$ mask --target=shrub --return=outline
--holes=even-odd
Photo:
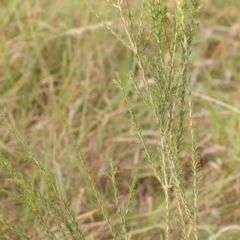
[[[129,121],[133,126],[142,146],[145,158],[164,192],[165,210],[165,216],[164,239],[171,239],[171,222],[173,218],[170,206],[170,201],[176,201],[178,212],[178,220],[181,233],[181,239],[198,238],[197,223],[198,202],[199,164],[197,153],[197,147],[192,115],[193,107],[191,96],[191,91],[188,73],[190,60],[192,52],[192,43],[197,30],[196,14],[200,8],[196,1],[175,0],[175,6],[169,6],[162,0],[148,0],[142,1],[139,14],[131,8],[127,1],[120,0],[116,2],[106,0],[110,6],[117,9],[126,37],[122,37],[104,21],[87,0],[85,1],[90,10],[113,35],[132,52],[140,74],[140,79],[132,74],[126,73],[127,78],[131,83],[140,101],[148,110],[151,114],[153,127],[158,132],[158,142],[156,142],[157,156],[144,138],[142,124],[136,115],[129,92],[120,74],[116,74],[115,82],[122,93],[129,113]],[[50,239],[59,239],[59,235],[63,239],[85,239],[81,229],[68,203],[59,192],[57,184],[46,170],[36,154],[30,149],[27,143],[19,133],[10,123],[6,116],[1,112],[1,120],[12,132],[24,148],[28,155],[27,161],[36,165],[41,173],[47,187],[47,195],[42,195],[22,173],[17,171],[7,159],[1,154],[1,164],[10,175],[9,181],[15,184],[20,194],[14,194],[4,189],[0,190],[31,210],[46,236]],[[80,148],[64,116],[60,113],[62,119],[74,146],[81,164],[88,178],[94,196],[112,235],[113,239],[128,239],[128,224],[134,192],[142,162],[138,161],[135,167],[127,197],[123,207],[120,203],[118,189],[115,178],[117,170],[114,166],[114,161],[110,159],[110,173],[103,173],[111,181],[119,222],[117,227],[113,225],[109,217],[96,184]],[[186,198],[183,173],[181,166],[181,150],[187,147],[185,143],[189,143],[192,187],[192,195],[190,199]],[[30,239],[26,234],[21,232],[1,217],[1,221],[9,227],[22,239]],[[43,212],[49,216],[51,221],[47,223],[43,216]],[[51,225],[56,226],[58,235],[52,230]]]

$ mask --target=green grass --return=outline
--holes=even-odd
[[[114,159],[114,165],[119,169],[116,177],[121,203],[126,199],[135,165],[138,159],[143,159],[142,148],[132,126],[124,120],[128,115],[122,94],[112,80],[117,72],[124,78],[124,72],[131,73],[140,78],[139,70],[130,51],[123,46],[110,32],[103,28],[85,30],[79,36],[66,34],[69,30],[100,23],[87,8],[83,1],[57,1],[10,0],[1,2],[0,15],[1,36],[0,41],[0,105],[12,124],[24,136],[30,148],[36,152],[45,168],[57,179],[59,191],[65,196],[84,233],[85,239],[110,239],[109,230],[103,220],[92,193],[91,188],[78,161],[70,139],[56,110],[61,109],[75,135],[94,178],[113,225],[117,225],[118,218],[111,189],[111,182],[100,172],[109,172],[109,158]],[[190,72],[194,101],[194,124],[197,131],[202,173],[199,200],[199,239],[237,239],[240,235],[239,228],[229,230],[214,238],[214,234],[231,225],[240,227],[239,183],[240,139],[240,109],[239,105],[240,77],[238,72],[240,59],[239,11],[240,5],[237,1],[205,1],[199,15],[199,31],[194,43],[193,59]],[[163,215],[164,211],[163,192],[148,165],[144,163],[140,171],[129,221],[128,232],[132,239],[158,239],[164,227]],[[48,191],[45,182],[36,166],[23,159],[29,156],[4,124],[0,124],[1,141],[0,145],[2,154],[11,161],[14,168],[26,175],[29,181],[39,189],[40,193],[44,194]],[[43,233],[33,216],[32,212],[1,191],[0,195],[2,216],[10,223],[28,234],[31,239],[43,239]],[[154,150],[157,135],[152,126],[152,119],[147,108],[139,104],[139,99],[133,92],[133,88],[127,79],[122,79],[131,95],[131,99],[138,118],[143,124],[143,129],[152,129],[142,132]],[[94,7],[106,21],[112,21],[111,27],[124,37],[124,33],[117,12],[107,7],[107,3],[100,1],[94,1]],[[186,195],[191,196],[188,165],[188,152],[183,152],[182,168],[187,188]],[[3,180],[9,176],[1,167],[0,172],[2,188],[18,195],[18,191],[11,182]],[[0,239],[20,239],[5,224],[1,223]],[[172,238],[177,239],[180,233],[177,220],[173,218],[173,229]],[[176,201],[170,201],[171,213],[177,213]],[[45,220],[51,222],[48,216],[44,215]],[[229,107],[220,103],[227,103]]]

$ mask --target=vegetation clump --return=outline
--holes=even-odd
[[[111,183],[117,218],[117,223],[113,222],[89,167],[77,139],[63,114],[60,114],[76,152],[82,169],[86,175],[91,189],[91,193],[95,198],[104,220],[113,239],[130,239],[129,228],[130,216],[134,202],[134,194],[143,162],[146,161],[163,192],[165,212],[161,224],[164,220],[164,227],[159,227],[159,234],[162,239],[172,239],[173,222],[178,221],[180,239],[198,239],[198,230],[199,162],[195,132],[193,121],[193,109],[189,73],[189,65],[192,53],[192,44],[198,28],[196,13],[201,9],[196,1],[176,0],[173,6],[169,6],[164,0],[143,0],[139,9],[133,9],[127,1],[119,0],[115,1],[106,0],[110,7],[114,8],[118,13],[124,35],[120,35],[114,28],[99,15],[89,1],[85,0],[90,10],[111,33],[130,51],[137,66],[137,74],[128,71],[123,76],[117,72],[114,82],[121,92],[129,114],[128,120],[132,125],[141,145],[144,155],[144,159],[139,159],[135,165],[126,198],[121,202],[116,175],[118,170],[111,158],[109,162],[109,172],[104,171],[103,174]],[[11,197],[31,211],[41,230],[50,239],[85,239],[84,233],[73,212],[69,203],[61,192],[58,181],[53,178],[40,159],[32,150],[18,131],[1,110],[1,120],[11,131],[27,153],[26,162],[35,165],[40,172],[46,188],[45,194],[35,187],[35,184],[22,173],[15,169],[12,163],[1,153],[1,164],[10,176],[7,180],[15,184],[18,192],[14,193],[2,188],[1,192]],[[139,118],[132,99],[134,93],[136,94],[142,107],[146,108],[151,118],[151,126],[158,135],[153,148],[148,142],[144,133],[144,123]],[[184,175],[181,165],[182,160],[181,151],[186,148],[189,152],[189,164],[191,171],[191,194],[186,194]],[[22,239],[31,239],[27,235],[8,222],[2,216],[0,220]],[[175,202],[177,211],[172,211],[170,202]],[[133,90],[129,91],[129,86],[126,81],[130,82]]]

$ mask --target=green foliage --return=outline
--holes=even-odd
[[[135,13],[127,1],[118,0],[115,2],[108,0],[109,6],[117,9],[125,34],[125,38],[116,33],[91,6],[89,2],[85,0],[91,11],[114,36],[131,51],[139,70],[140,80],[126,72],[126,77],[130,81],[143,106],[145,105],[151,114],[153,127],[157,127],[158,139],[156,143],[157,158],[144,137],[142,124],[138,118],[129,93],[122,78],[117,73],[114,81],[122,93],[129,113],[129,121],[133,126],[142,146],[145,158],[164,192],[165,216],[164,239],[171,239],[172,223],[173,216],[170,207],[170,201],[173,197],[177,204],[179,228],[181,232],[181,239],[198,239],[197,220],[198,206],[199,164],[195,132],[193,124],[193,108],[189,78],[189,64],[192,52],[192,45],[197,29],[196,15],[200,7],[195,1],[176,0],[174,9],[169,7],[165,1],[159,0],[148,0],[142,1],[139,18],[135,18]],[[8,127],[18,140],[28,155],[26,160],[37,167],[41,173],[47,186],[46,195],[42,194],[23,174],[15,170],[9,161],[1,154],[1,164],[11,177],[7,180],[14,183],[20,193],[14,194],[2,189],[3,192],[16,200],[32,211],[34,216],[45,235],[50,239],[59,239],[56,234],[60,234],[62,239],[84,239],[84,235],[68,203],[59,191],[57,185],[46,170],[36,154],[32,151],[27,143],[5,116],[1,111],[1,120]],[[111,181],[114,200],[119,222],[116,226],[112,222],[93,176],[87,164],[80,147],[64,116],[60,114],[78,157],[79,162],[87,177],[91,187],[91,191],[107,224],[113,239],[128,239],[128,222],[134,198],[134,192],[142,162],[138,161],[134,169],[129,190],[124,204],[120,204],[119,193],[116,180],[117,170],[112,159],[109,161],[110,173],[102,173]],[[192,187],[192,197],[188,199],[185,192],[185,185],[181,167],[181,152],[188,137],[191,155]],[[21,239],[30,239],[25,235],[2,218],[0,220],[16,233]],[[50,227],[49,222],[57,228],[57,232]]]

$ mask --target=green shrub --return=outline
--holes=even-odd
[[[163,0],[146,0],[141,3],[140,13],[130,7],[127,1],[119,0],[115,2],[108,0],[109,6],[117,9],[126,37],[121,36],[102,19],[88,1],[85,0],[90,10],[113,35],[132,52],[138,68],[140,78],[130,73],[125,73],[128,81],[130,81],[142,105],[146,107],[151,114],[152,126],[158,132],[158,142],[156,142],[157,156],[144,138],[142,123],[137,117],[136,111],[133,106],[130,94],[122,77],[117,73],[114,81],[122,93],[129,113],[129,121],[133,126],[142,146],[145,158],[164,192],[165,210],[165,216],[164,239],[171,239],[171,233],[173,216],[170,207],[170,201],[176,201],[178,212],[179,229],[181,233],[181,239],[198,239],[197,221],[198,203],[199,162],[197,154],[197,147],[192,114],[193,108],[188,70],[192,51],[192,42],[197,30],[196,14],[200,8],[196,1],[175,0],[175,6],[168,6]],[[42,230],[49,239],[73,239],[84,239],[84,235],[68,203],[60,193],[57,182],[52,178],[37,156],[30,148],[27,143],[1,111],[1,120],[13,133],[28,154],[27,161],[36,165],[45,181],[47,188],[47,194],[43,195],[22,173],[17,171],[7,159],[1,153],[1,164],[11,176],[7,180],[16,184],[19,195],[3,189],[1,191],[16,200],[27,208],[30,209]],[[111,221],[96,184],[76,139],[69,126],[64,116],[60,113],[76,151],[82,167],[88,178],[94,196],[101,211],[102,215],[108,226],[113,239],[128,239],[128,227],[129,215],[134,197],[134,192],[142,162],[138,162],[135,167],[127,197],[123,207],[120,203],[118,189],[115,178],[117,170],[114,166],[114,161],[110,159],[110,173],[104,173],[111,183],[118,216],[119,224],[115,227]],[[192,195],[190,199],[186,197],[183,173],[181,167],[181,150],[189,145],[192,187]],[[1,221],[9,227],[22,239],[31,239],[26,235],[17,229],[1,217]],[[43,216],[43,212],[48,215],[51,220],[47,223]],[[52,226],[56,227],[58,231],[52,231]]]

